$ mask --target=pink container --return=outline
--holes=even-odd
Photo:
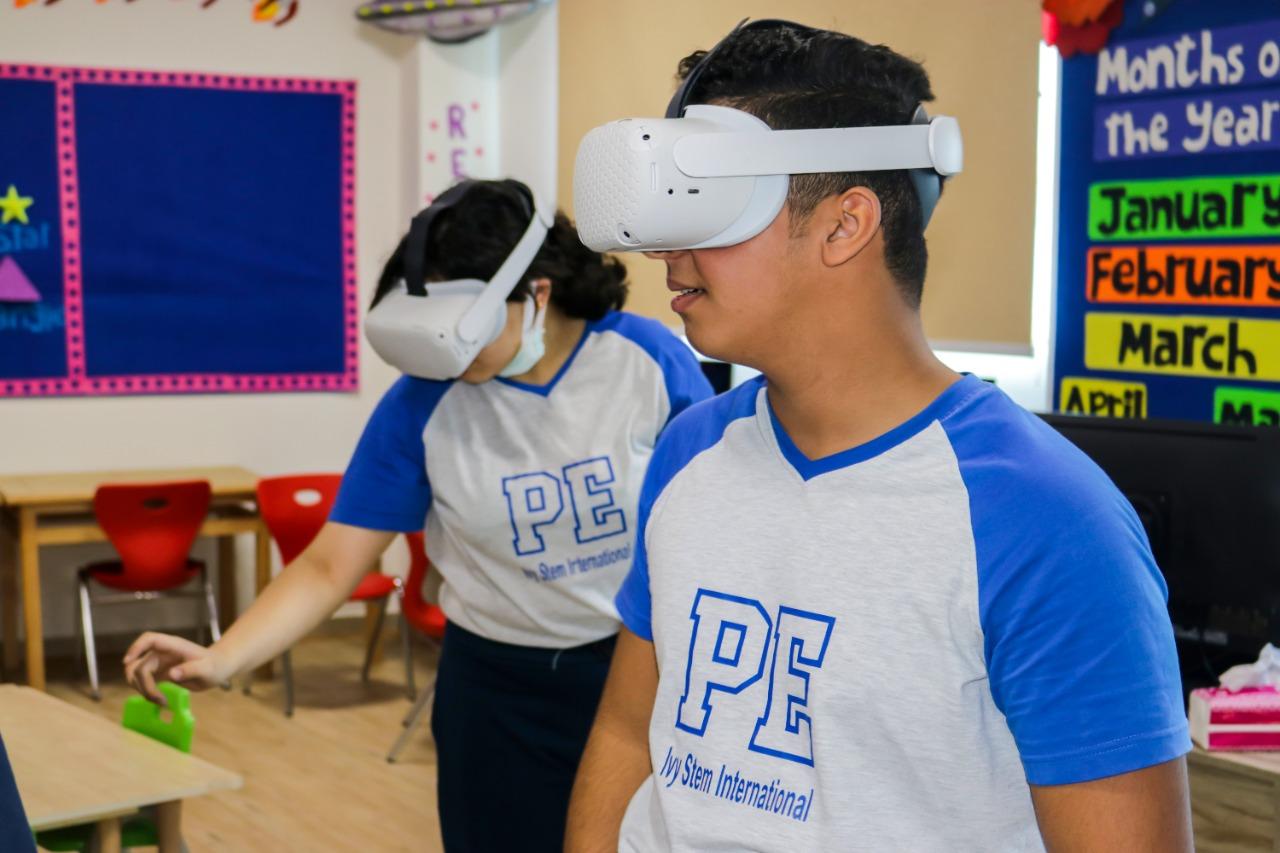
[[[1192,739],[1203,748],[1216,751],[1231,750],[1251,751],[1280,750],[1280,690],[1274,687],[1249,687],[1233,692],[1224,688],[1202,688],[1192,691],[1189,704],[1189,719]]]

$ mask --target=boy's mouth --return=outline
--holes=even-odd
[[[679,314],[683,314],[695,302],[707,292],[703,289],[689,286],[672,279],[667,280],[668,289],[676,293],[671,303],[672,310]]]

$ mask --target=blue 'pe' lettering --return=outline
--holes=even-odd
[[[737,694],[759,680],[764,670],[766,653],[770,637],[771,622],[768,614],[758,601],[699,588],[689,615],[693,621],[684,690],[679,702],[676,727],[699,736],[704,733],[711,715],[713,694],[718,692]]]
[[[514,534],[513,543],[517,555],[524,556],[541,553],[547,548],[539,529],[555,522],[563,510],[563,501],[559,478],[543,471],[503,478],[503,490],[507,500],[509,515]]]
[[[813,766],[812,723],[808,707],[810,674],[821,669],[835,621],[834,617],[782,606],[779,610],[774,638],[774,647],[765,712],[758,720],[749,745],[750,750]]]
[[[563,470],[564,480],[568,486],[576,522],[575,535],[577,542],[581,544],[626,532],[627,527],[624,511],[615,504],[613,490],[608,487],[615,479],[609,457],[597,457],[566,466]]]

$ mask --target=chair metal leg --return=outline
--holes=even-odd
[[[404,720],[403,729],[397,738],[386,758],[387,763],[394,763],[399,753],[407,742],[413,731],[417,719],[428,705],[434,693],[435,683],[434,678],[429,684],[425,686],[408,715]]]
[[[74,668],[78,670],[84,659],[84,650],[82,636],[82,619],[81,600],[77,589],[77,594],[75,597],[75,611],[73,623],[75,654]]]
[[[202,567],[201,571],[205,605],[205,614],[214,644],[221,640],[221,632],[218,608],[211,578],[207,569]],[[231,690],[232,684],[228,679],[219,686],[224,690]]]
[[[202,568],[201,571],[203,588],[205,600],[205,611],[211,635],[215,643],[221,640],[221,632],[219,622],[219,615],[212,581],[206,568]]]
[[[436,681],[434,675],[429,682],[425,685],[423,691],[416,696],[414,703],[401,721],[402,728],[410,728],[415,721],[417,716],[421,711],[423,706],[427,699],[423,697],[429,697],[433,694]]]
[[[384,596],[379,603],[375,624],[370,636],[361,675],[362,681],[368,682],[369,674],[373,661],[375,651],[378,645],[386,612],[388,606],[389,596]]]
[[[294,689],[291,656],[291,651],[287,650],[283,653],[282,660],[282,664],[285,693],[285,716],[292,718],[294,710]]]
[[[408,623],[403,608],[403,595],[401,595],[401,608],[399,618],[399,628],[401,640],[403,662],[405,670],[405,682],[408,698],[412,701],[416,695],[414,671],[412,657],[412,640]]]
[[[207,605],[202,601],[199,607],[199,612],[195,620],[195,642],[201,646],[206,646],[210,644],[207,632]],[[205,573],[201,569],[200,576],[202,587],[200,597],[203,597],[203,587],[205,579]]]
[[[92,623],[91,602],[87,578],[82,574],[78,579],[80,606],[85,653],[91,682],[91,695],[95,701],[100,701],[101,697],[100,692],[96,656],[96,648]]]

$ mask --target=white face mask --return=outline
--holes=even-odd
[[[524,309],[525,319],[520,348],[510,362],[497,374],[502,377],[518,376],[529,371],[541,360],[545,353],[545,308],[537,308],[535,297],[530,297],[525,303]]]

